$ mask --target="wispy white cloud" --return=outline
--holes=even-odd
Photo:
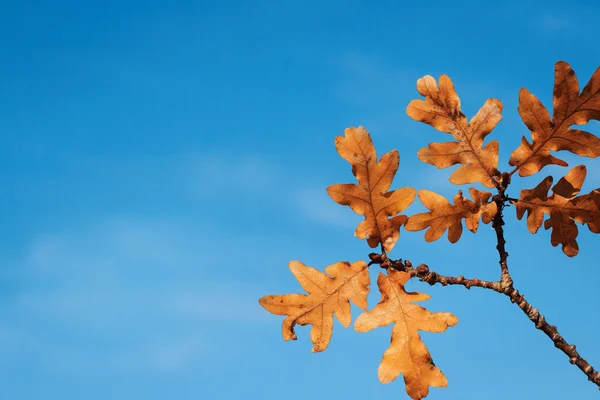
[[[414,87],[414,74],[410,71],[386,64],[380,57],[359,53],[352,52],[344,54],[335,61],[341,72],[341,79],[338,85],[337,90],[339,97],[348,102],[357,106],[366,106],[373,105],[379,108],[382,103],[391,101],[391,99],[397,98],[400,93]],[[389,104],[390,107],[398,108],[397,104]]]
[[[213,196],[226,190],[237,191],[256,191],[263,190],[272,185],[276,178],[276,167],[263,157],[254,155],[246,156],[213,156],[199,157],[194,164],[191,185],[194,192],[203,197]]]
[[[182,370],[194,363],[194,358],[200,357],[208,348],[208,344],[198,337],[191,337],[183,339],[175,340],[176,341],[154,343],[148,351],[149,357],[149,363],[158,370],[167,371]]]
[[[538,25],[541,30],[548,32],[557,32],[562,31],[571,27],[571,23],[569,19],[563,16],[559,16],[555,14],[548,13],[544,13],[539,17],[538,21]]]
[[[198,239],[193,232],[186,231],[166,222],[156,221],[135,221],[115,218],[103,221],[94,226],[91,230],[75,232],[57,232],[37,235],[32,240],[24,261],[28,278],[59,279],[64,283],[69,284],[74,280],[86,279],[91,283],[95,281],[108,282],[128,274],[140,272],[140,266],[153,271],[175,265],[194,263],[194,258],[199,256],[193,246],[193,242]]]
[[[246,323],[254,323],[269,320],[268,315],[258,304],[257,299],[268,291],[258,285],[243,284],[239,282],[214,282],[208,287],[204,287],[201,292],[188,289],[183,289],[174,293],[163,303],[166,311],[172,313],[195,318],[219,321],[225,320]]]
[[[208,273],[205,264],[210,250],[218,250],[207,238],[211,234],[199,234],[184,227],[166,223],[115,219],[105,222],[85,232],[60,233],[40,235],[34,239],[21,263],[16,293],[0,310],[0,319],[5,322],[0,328],[0,353],[6,361],[16,362],[23,354],[10,349],[29,348],[35,363],[43,367],[76,370],[92,368],[162,372],[173,370],[217,356],[215,344],[229,336],[220,332],[222,326],[245,326],[262,322],[265,316],[257,302],[258,297],[267,292],[255,284]],[[69,344],[76,335],[95,344]],[[63,333],[59,335],[46,335],[50,331]],[[204,345],[210,340],[211,346]]]
[[[318,190],[316,189],[301,189],[291,194],[293,197],[293,206],[311,220],[319,223],[343,227],[354,227],[359,219],[357,221],[357,215],[348,207],[342,206],[336,203],[330,198],[325,189]]]

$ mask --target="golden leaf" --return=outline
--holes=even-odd
[[[470,188],[469,190],[473,201],[464,198],[460,190],[454,198],[454,205],[450,204],[444,197],[436,193],[426,190],[419,190],[418,196],[421,201],[431,212],[420,213],[410,217],[405,225],[405,229],[409,231],[417,231],[429,228],[424,235],[427,242],[432,242],[440,238],[448,228],[448,238],[451,243],[455,243],[459,240],[462,233],[462,219],[466,220],[467,229],[474,233],[478,230],[480,216],[486,225],[493,219],[497,211],[497,206],[495,202],[489,202],[491,193]]]
[[[521,191],[520,199],[515,203],[517,211],[517,217],[520,221],[527,210],[527,224],[530,232],[535,234],[544,222],[545,229],[552,229],[551,242],[554,247],[562,243],[562,250],[567,256],[572,257],[578,254],[579,248],[576,239],[578,231],[575,221],[588,225],[589,230],[594,233],[600,233],[600,189],[594,190],[588,194],[577,196],[586,177],[586,168],[583,164],[575,167],[552,188],[553,194],[548,197],[548,192],[553,180],[551,176],[547,177],[533,189],[525,189]],[[546,214],[550,216],[548,220],[544,221]]]
[[[297,339],[294,329],[295,324],[303,325],[311,324],[311,340],[314,346],[312,352],[324,351],[330,342],[333,326],[333,313],[344,327],[348,327],[352,320],[349,299],[362,309],[367,309],[367,298],[370,281],[368,271],[368,267],[364,261],[358,261],[352,264],[345,262],[339,262],[326,267],[325,272],[333,277],[328,276],[314,268],[309,267],[298,261],[290,261],[289,268],[309,295],[300,294],[271,295],[262,297],[259,301],[260,305],[270,312],[279,315],[287,315],[282,325],[282,332],[284,340],[288,341]]]
[[[380,273],[378,277],[378,286],[382,296],[380,301],[372,310],[362,313],[355,322],[355,329],[360,332],[365,332],[394,323],[390,345],[385,352],[378,370],[379,380],[383,383],[389,383],[402,374],[406,385],[406,390],[409,396],[414,399],[421,399],[427,396],[430,386],[441,387],[447,386],[447,380],[443,374],[435,365],[425,345],[418,334],[418,330],[433,332],[442,332],[459,321],[454,315],[446,312],[432,313],[422,307],[411,303],[430,299],[429,295],[421,293],[407,293],[403,287],[410,277],[408,273],[387,269],[387,276]]]
[[[417,89],[426,100],[412,100],[407,107],[406,112],[412,118],[418,121],[427,123],[439,131],[452,134],[456,141],[440,143],[432,143],[418,151],[418,158],[422,161],[436,166],[440,168],[446,168],[456,164],[464,164],[453,172],[449,181],[456,184],[467,184],[480,181],[486,187],[493,187],[500,176],[497,166],[498,162],[498,143],[495,139],[483,147],[483,140],[494,128],[502,118],[502,103],[496,99],[488,99],[469,123],[460,108],[460,100],[449,77],[445,75],[440,76],[438,89],[435,79],[429,75],[417,80]]]
[[[395,215],[408,207],[414,200],[416,194],[414,188],[406,187],[386,193],[389,188],[399,165],[399,153],[395,150],[384,154],[378,163],[376,152],[369,134],[363,127],[345,129],[345,137],[340,136],[336,137],[335,142],[338,153],[352,165],[352,172],[360,184],[336,184],[328,187],[327,191],[331,198],[339,204],[348,206],[357,213],[365,216],[365,220],[360,223],[354,234],[361,239],[366,239],[370,247],[377,247],[380,242],[386,251],[390,251],[398,240],[400,227],[408,218],[404,215]]]
[[[555,64],[554,101],[554,112],[551,120],[548,112],[539,99],[524,88],[520,90],[518,111],[524,123],[532,132],[532,144],[524,136],[520,145],[511,155],[509,165],[518,167],[519,176],[529,176],[541,170],[544,166],[552,164],[567,166],[566,162],[551,155],[550,151],[566,150],[581,156],[594,158],[600,155],[600,139],[591,133],[581,130],[569,128],[575,124],[579,125],[588,123],[591,119],[600,120],[600,68],[598,68],[580,94],[577,76],[568,63],[560,61]]]

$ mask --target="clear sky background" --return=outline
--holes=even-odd
[[[352,234],[362,217],[328,199],[325,189],[329,184],[354,182],[349,164],[335,153],[334,140],[346,127],[364,125],[371,133],[379,155],[396,148],[402,156],[394,187],[428,188],[450,197],[459,189],[447,181],[454,168],[439,170],[416,159],[417,149],[448,137],[409,118],[404,111],[410,100],[420,97],[414,85],[420,76],[447,74],[452,78],[469,119],[490,96],[504,102],[504,119],[488,139],[500,139],[500,169],[507,170],[508,156],[528,132],[517,113],[519,88],[526,87],[551,107],[555,61],[570,62],[583,86],[600,63],[598,28],[600,7],[597,1],[416,2],[318,1],[93,1],[0,1],[0,362],[0,397],[4,399],[102,400],[107,399],[407,399],[402,378],[384,386],[377,381],[377,368],[392,327],[361,334],[336,324],[331,344],[325,353],[312,354],[308,327],[298,327],[298,342],[283,342],[280,317],[265,312],[256,301],[263,295],[303,292],[286,265],[294,259],[319,269],[341,260],[365,260],[371,249]],[[446,332],[421,334],[435,361],[450,381],[447,389],[432,389],[428,399],[596,399],[599,391],[519,310],[500,294],[475,288],[433,287],[415,280],[408,288],[429,293],[428,310],[454,312],[460,322]],[[506,226],[510,268],[517,287],[596,368],[600,368],[599,237],[580,227],[580,254],[572,260],[551,245],[548,230],[532,235],[509,207]],[[391,256],[428,264],[439,273],[495,280],[500,275],[493,231],[484,224],[476,236],[467,231],[455,246],[444,238],[427,245],[421,232],[403,232]],[[519,187],[533,187],[548,174],[559,180],[569,169],[550,167],[535,176],[515,182],[508,194],[517,196]],[[583,192],[600,186],[600,160],[582,159],[590,171]],[[373,267],[371,307],[379,300]],[[406,212],[419,213],[424,207],[416,202]],[[575,157],[564,155],[572,167],[581,162]],[[586,127],[599,135],[599,122]]]

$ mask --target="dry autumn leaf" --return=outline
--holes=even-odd
[[[492,195],[490,192],[479,191],[470,187],[470,194],[474,201],[469,200],[463,197],[460,190],[454,198],[454,205],[450,204],[447,199],[436,193],[426,190],[419,190],[418,196],[421,201],[431,212],[420,213],[410,217],[404,228],[409,231],[417,231],[429,228],[424,235],[427,242],[432,242],[440,238],[448,228],[448,238],[451,243],[455,243],[459,240],[462,233],[462,219],[466,220],[467,229],[474,233],[478,230],[480,216],[486,225],[492,220],[497,211],[497,206],[495,202],[488,202]]]
[[[355,322],[355,329],[360,332],[365,332],[394,323],[390,345],[384,354],[378,370],[379,380],[383,383],[389,383],[402,374],[404,378],[408,395],[414,399],[421,399],[427,396],[430,386],[441,387],[447,386],[447,380],[441,371],[435,365],[425,345],[418,334],[418,330],[433,332],[442,332],[459,321],[454,315],[446,312],[432,313],[422,307],[411,303],[431,298],[427,294],[417,293],[407,293],[404,288],[404,284],[411,278],[408,273],[387,269],[387,276],[380,273],[378,277],[378,286],[382,296],[380,301],[372,310],[362,313]]]
[[[406,112],[411,118],[428,124],[440,131],[452,134],[456,141],[440,143],[432,143],[418,151],[418,156],[421,161],[434,165],[440,168],[446,168],[456,164],[464,164],[450,175],[450,182],[457,184],[466,184],[477,182],[491,188],[500,177],[500,173],[497,169],[498,159],[498,144],[496,140],[489,142],[484,148],[483,140],[494,128],[502,118],[502,103],[496,99],[488,99],[469,123],[460,108],[460,100],[449,77],[445,75],[440,76],[438,89],[435,79],[429,75],[417,80],[417,90],[426,100],[412,100],[407,107]]]
[[[300,294],[271,295],[262,297],[259,301],[260,305],[270,312],[279,315],[287,315],[282,325],[282,332],[284,340],[288,341],[297,339],[294,329],[295,324],[303,325],[311,324],[311,340],[314,346],[312,352],[324,351],[330,342],[333,326],[333,313],[344,327],[348,327],[352,321],[350,300],[363,309],[367,309],[367,298],[370,281],[368,271],[368,267],[364,261],[358,261],[354,263],[340,262],[327,266],[325,272],[333,277],[328,276],[314,268],[309,267],[298,261],[290,261],[289,268],[309,295]]]
[[[416,192],[413,188],[407,187],[387,192],[397,171],[399,164],[399,153],[395,150],[384,154],[378,163],[376,151],[369,134],[363,127],[345,129],[345,137],[340,136],[336,137],[335,142],[338,153],[352,165],[352,172],[360,184],[336,184],[328,187],[327,191],[331,198],[339,204],[348,206],[357,213],[365,216],[365,220],[360,223],[356,229],[355,235],[361,239],[366,239],[370,247],[377,247],[380,242],[386,251],[390,251],[398,240],[400,227],[408,217],[404,215],[395,215],[407,208],[414,200]]]
[[[515,203],[517,211],[517,217],[520,221],[527,210],[527,224],[530,232],[535,234],[544,222],[545,229],[552,229],[551,242],[554,247],[562,243],[562,250],[567,256],[572,257],[578,254],[579,248],[576,239],[578,231],[575,221],[588,225],[589,230],[594,233],[600,233],[600,189],[595,190],[588,194],[577,196],[586,177],[586,168],[583,164],[575,167],[552,188],[553,194],[548,197],[548,192],[553,180],[551,176],[546,177],[540,184],[533,189],[526,189],[521,191],[520,199]],[[546,214],[550,216],[548,220],[544,221]]]
[[[567,166],[566,162],[551,155],[550,151],[566,150],[581,156],[596,157],[600,155],[600,139],[591,133],[581,130],[569,128],[574,124],[578,125],[587,124],[591,119],[600,120],[600,68],[598,68],[580,94],[577,76],[568,63],[559,60],[555,65],[554,99],[553,103],[554,111],[552,119],[546,109],[537,97],[524,88],[520,90],[518,111],[524,123],[532,132],[532,144],[524,136],[520,145],[511,155],[509,165],[517,167],[520,176],[529,176],[541,170],[544,166],[552,164]]]

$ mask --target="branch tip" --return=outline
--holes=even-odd
[[[472,287],[479,287],[492,290],[505,295],[525,313],[537,329],[545,333],[552,341],[555,347],[559,349],[569,357],[569,362],[575,365],[587,376],[589,381],[593,382],[600,388],[600,371],[595,370],[578,352],[574,344],[569,344],[559,333],[556,326],[550,325],[538,309],[532,306],[518,290],[514,288],[507,269],[499,281],[486,281],[475,278],[466,278],[462,275],[457,277],[443,276],[433,271],[425,264],[421,264],[414,268],[409,260],[390,260],[384,255],[371,253],[369,257],[373,263],[378,263],[384,268],[390,268],[409,273],[412,278],[417,278],[430,285],[441,284],[442,286],[455,285],[463,286],[468,289]]]

